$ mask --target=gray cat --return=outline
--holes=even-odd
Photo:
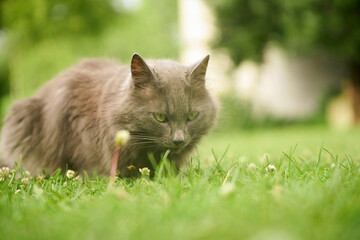
[[[130,139],[120,150],[118,168],[121,177],[137,176],[139,167],[152,167],[147,154],[153,153],[157,162],[166,150],[171,150],[168,158],[179,169],[200,139],[215,124],[218,106],[216,101],[205,88],[205,77],[209,56],[194,65],[188,66],[169,60],[143,60],[139,55],[133,54],[130,67],[121,65],[115,61],[88,59],[65,71],[41,88],[39,92],[32,97],[13,103],[10,114],[6,117],[2,132],[1,143],[3,155],[2,165],[13,167],[14,163],[22,156],[22,167],[34,174],[40,173],[43,168],[48,174],[59,168],[65,169],[67,166],[80,172],[87,171],[90,175],[94,171],[101,175],[109,175],[114,149],[114,136],[118,130],[125,129],[130,132]]]

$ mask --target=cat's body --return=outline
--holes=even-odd
[[[86,171],[90,174],[94,171],[102,175],[109,175],[114,149],[114,137],[117,131],[124,129],[130,131],[130,141],[120,149],[118,168],[121,177],[136,176],[140,167],[151,167],[147,152],[152,152],[158,160],[162,152],[170,149],[169,161],[174,161],[177,167],[181,166],[190,152],[198,141],[214,124],[217,112],[217,103],[205,88],[205,76],[208,58],[192,66],[186,66],[170,60],[153,60],[145,62],[141,57],[135,54],[129,67],[110,60],[86,60],[59,75],[47,84],[34,96],[15,103],[5,121],[2,131],[2,139],[3,164],[12,167],[22,154],[22,167],[34,174],[40,173],[43,169],[47,172],[52,172],[59,168],[65,169],[67,166],[80,172]],[[127,168],[132,164],[136,168]]]

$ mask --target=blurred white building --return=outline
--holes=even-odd
[[[236,89],[241,97],[251,102],[253,106],[254,114],[260,117],[266,115],[284,119],[300,119],[309,117],[317,111],[324,95],[329,88],[339,87],[343,75],[344,77],[345,68],[341,63],[323,54],[319,54],[306,58],[289,58],[281,49],[274,47],[270,47],[265,52],[264,63],[260,65],[250,62],[243,62],[237,69],[235,75]]]
[[[210,54],[210,60],[207,72],[207,85],[210,90],[216,93],[220,93],[226,91],[229,87],[230,81],[229,77],[229,72],[232,67],[232,62],[228,56],[220,51],[215,51],[210,48],[210,43],[216,35],[216,30],[213,15],[208,6],[204,2],[203,0],[178,0],[179,8],[180,35],[181,37],[181,61],[186,64],[197,61],[203,58],[208,54]]]
[[[179,10],[182,45],[181,57],[183,61],[188,63],[196,59],[200,59],[208,53],[211,53],[208,77],[210,87],[220,93],[235,88],[239,98],[248,100],[253,106],[254,115],[259,117],[268,116],[283,119],[301,119],[309,117],[317,111],[322,97],[326,90],[340,84],[339,80],[343,75],[345,70],[342,64],[323,55],[317,55],[310,58],[302,59],[289,58],[281,49],[274,47],[269,47],[265,54],[264,63],[260,65],[252,62],[246,61],[236,68],[235,73],[229,73],[232,67],[232,63],[227,55],[218,51],[211,50],[209,44],[216,36],[216,29],[212,12],[203,0],[179,0]]]

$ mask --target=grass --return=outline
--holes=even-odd
[[[324,127],[293,127],[267,129],[236,133],[215,133],[205,139],[186,168],[177,177],[163,167],[153,180],[145,176],[138,179],[117,179],[115,186],[109,186],[109,179],[97,177],[90,179],[85,177],[81,179],[69,178],[57,172],[47,179],[29,178],[26,184],[26,173],[18,171],[18,177],[8,178],[0,183],[0,231],[1,239],[360,239],[360,149],[359,145],[360,133],[359,127],[345,132],[330,131]],[[277,170],[268,170],[272,164]]]

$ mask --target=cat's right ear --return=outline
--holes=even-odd
[[[133,82],[135,87],[138,88],[143,88],[153,79],[153,75],[150,69],[144,60],[139,55],[135,53],[132,57],[131,62],[131,73]]]
[[[190,75],[192,85],[205,86],[205,77],[210,55],[207,55],[206,57],[191,66],[191,71]]]

